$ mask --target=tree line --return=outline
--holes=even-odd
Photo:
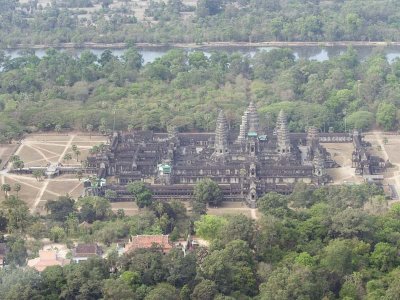
[[[145,18],[139,20],[135,14],[135,7],[126,1],[106,0],[61,0],[53,1],[48,5],[43,5],[37,1],[20,2],[16,0],[1,0],[0,41],[3,46],[11,47],[20,44],[45,44],[72,43],[81,44],[85,42],[114,43],[120,42],[175,43],[227,42],[231,41],[248,42],[273,41],[399,41],[399,10],[396,0],[365,0],[361,2],[356,0],[333,1],[275,0],[197,0],[194,5],[186,5],[183,0],[149,1],[144,13]],[[112,2],[121,4],[114,7]],[[94,5],[101,6],[93,10]]]

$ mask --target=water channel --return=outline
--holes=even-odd
[[[345,51],[346,51],[346,47],[335,46],[329,47],[302,46],[300,47],[287,47],[293,49],[296,59],[303,59],[314,60],[322,62],[339,55]],[[380,50],[384,52],[389,62],[393,62],[396,58],[400,58],[400,46],[391,46],[379,48],[375,47],[366,46],[364,47],[354,47],[358,53],[361,60],[365,59],[372,54]],[[197,50],[203,51],[208,55],[214,51],[225,51],[230,53],[239,52],[252,56],[259,51],[269,51],[275,47],[220,47],[216,48],[208,47],[194,49],[190,48],[185,48],[185,50],[189,52]],[[138,50],[142,55],[145,63],[152,62],[157,58],[163,56],[172,47],[158,47],[156,48],[139,48]],[[86,49],[78,48],[70,48],[66,49],[61,49],[61,51],[65,51],[74,55],[78,55]],[[8,50],[4,52],[13,58],[20,56],[21,49],[16,50]],[[110,48],[114,55],[120,56],[124,53],[124,49],[120,49]],[[35,49],[35,53],[38,57],[42,57],[46,54],[46,49]],[[99,56],[105,49],[93,48],[87,48],[95,54]]]

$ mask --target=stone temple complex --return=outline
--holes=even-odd
[[[107,189],[115,190],[121,199],[129,196],[124,186],[132,181],[144,181],[151,189],[155,199],[191,199],[195,184],[205,178],[209,178],[218,183],[224,194],[225,200],[246,201],[249,206],[255,207],[257,198],[268,192],[273,191],[286,194],[291,192],[295,184],[300,181],[317,186],[327,184],[330,179],[326,172],[326,168],[334,167],[335,163],[321,143],[326,142],[354,142],[352,134],[336,133],[319,133],[316,128],[310,127],[306,133],[289,133],[285,112],[280,112],[274,129],[266,129],[260,127],[258,114],[255,105],[251,102],[241,119],[239,133],[230,130],[223,111],[219,111],[215,133],[178,133],[175,128],[170,128],[168,133],[155,133],[151,131],[138,131],[131,133],[114,133],[110,141],[110,145],[103,151],[88,158],[88,169],[92,169],[101,178],[107,178]]]

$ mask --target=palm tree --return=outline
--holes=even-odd
[[[76,174],[79,181],[81,181],[82,177],[83,177],[83,173],[82,170],[77,171],[77,174]]]
[[[5,195],[5,198],[8,199],[8,192],[12,191],[11,190],[11,186],[8,184],[4,184],[1,186],[1,190],[4,191]]]
[[[93,129],[93,125],[91,124],[87,124],[86,128],[89,133],[89,136],[91,140],[91,134]]]
[[[74,152],[76,156],[76,160],[78,163],[78,158],[81,154],[80,150],[77,150]]]
[[[388,143],[388,138],[386,137],[383,138],[383,142],[386,146]]]
[[[18,194],[22,187],[21,184],[17,183],[16,183],[13,188],[13,190],[17,193],[17,197],[18,199]]]
[[[100,147],[96,145],[92,147],[89,151],[91,154],[96,154],[100,152]]]
[[[41,181],[43,176],[45,175],[43,170],[34,170],[32,173],[35,178],[37,181]]]
[[[69,153],[68,153],[64,155],[63,160],[67,162],[68,164],[68,161],[72,159],[72,155]]]
[[[60,133],[62,129],[62,126],[60,124],[56,124],[58,125],[55,125],[55,131],[58,133]]]

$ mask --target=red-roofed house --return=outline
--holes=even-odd
[[[155,246],[161,247],[162,252],[167,253],[173,248],[173,247],[169,240],[169,235],[139,235],[135,236],[132,236],[128,244],[126,244],[125,249],[125,253],[133,251],[137,249],[147,249],[152,247]]]

